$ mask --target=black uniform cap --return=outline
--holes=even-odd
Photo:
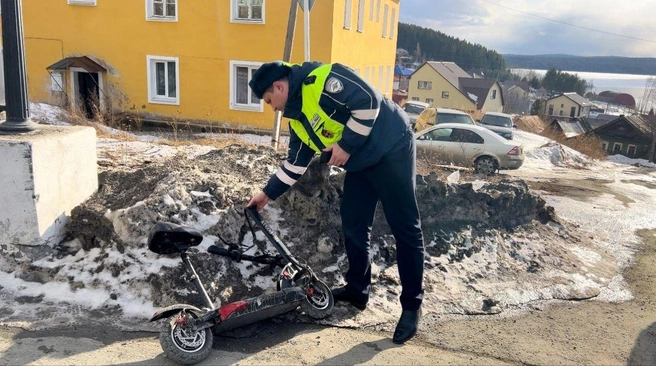
[[[270,86],[276,81],[288,76],[291,68],[279,61],[275,62],[265,63],[254,73],[252,78],[249,83],[251,89],[257,98],[262,99],[263,95]]]

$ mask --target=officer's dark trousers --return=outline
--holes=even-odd
[[[381,202],[389,225],[396,240],[398,268],[402,286],[400,299],[403,310],[416,310],[420,307],[423,297],[422,282],[423,278],[424,246],[415,192],[416,184],[416,159],[414,138],[410,135],[403,139],[408,142],[387,155],[377,164],[361,171],[346,173],[341,208],[342,227],[345,238],[345,245],[350,267],[345,276],[347,287],[364,300],[368,297],[371,281],[370,248],[370,235],[377,203]]]

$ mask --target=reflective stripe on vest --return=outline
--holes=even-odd
[[[302,113],[305,121],[290,119],[290,126],[303,142],[319,153],[325,147],[332,145],[341,139],[344,128],[344,124],[338,122],[330,118],[320,107],[319,101],[323,92],[326,80],[332,69],[332,65],[322,65],[309,73],[307,77],[316,77],[315,81],[308,85],[302,84]]]

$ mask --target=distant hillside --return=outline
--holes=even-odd
[[[488,49],[478,44],[473,44],[431,29],[410,24],[400,22],[398,29],[397,47],[409,51],[412,56],[418,57],[420,62],[429,60],[438,61],[449,61],[457,63],[460,67],[466,71],[475,68],[487,71],[487,75],[493,75],[505,72],[506,66],[503,58],[499,53]]]
[[[503,56],[508,68],[517,68],[547,70],[554,68],[566,71],[593,72],[629,74],[650,75],[656,75],[656,58],[636,58],[609,56],[604,56],[586,57],[567,55],[520,55],[508,54]]]

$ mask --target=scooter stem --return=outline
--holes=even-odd
[[[202,296],[206,306],[211,309],[215,311],[215,307],[210,299],[208,295],[187,254],[184,250],[181,254],[182,260],[186,267],[188,271],[192,273],[192,280],[196,286],[197,290]]]

